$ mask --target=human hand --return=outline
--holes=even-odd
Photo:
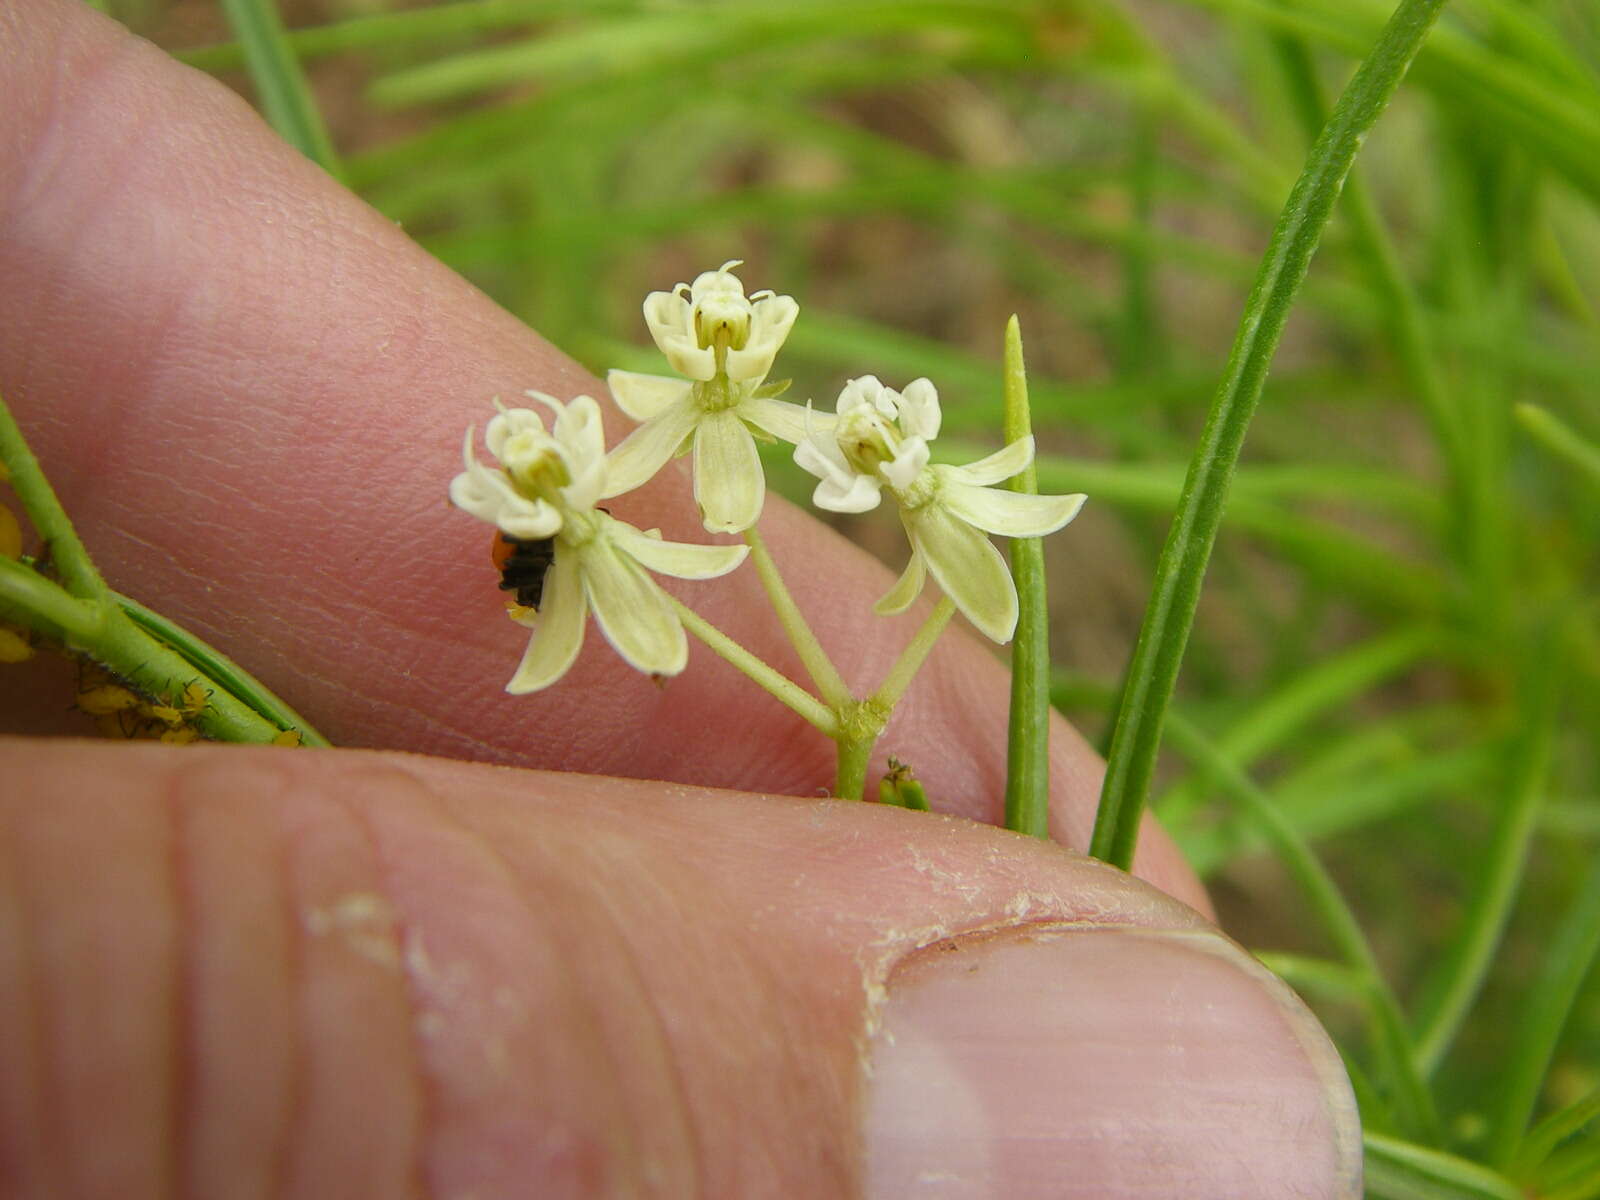
[[[500,693],[526,634],[502,618],[482,528],[443,504],[461,430],[493,395],[604,390],[271,136],[239,101],[82,8],[54,0],[11,0],[0,22],[0,386],[114,584],[182,621],[250,666],[341,743],[381,754],[5,742],[0,924],[0,1161],[16,1194],[195,1194],[684,1195],[1355,1195],[1359,1156],[1353,1104],[1335,1053],[1296,999],[1176,898],[1206,911],[1200,887],[1152,825],[1131,878],[1055,848],[958,820],[806,798],[832,776],[828,744],[707,654],[661,690],[594,643],[559,689],[513,700]],[[994,821],[1004,772],[1005,676],[975,640],[952,636],[935,653],[884,738],[954,813]],[[834,659],[873,682],[900,648],[862,620],[886,572],[806,516],[773,501],[762,529]],[[684,589],[711,621],[793,670],[749,572]],[[1054,833],[1067,846],[1086,843],[1100,764],[1067,726],[1057,724]],[[678,479],[618,500],[617,515],[703,540]],[[10,728],[25,725],[28,694],[6,695]]]

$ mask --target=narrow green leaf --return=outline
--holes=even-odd
[[[265,118],[283,138],[337,179],[341,177],[339,164],[322,117],[286,35],[273,0],[222,0],[223,9],[242,46],[249,71]]]
[[[1524,1179],[1533,1174],[1536,1169],[1562,1142],[1580,1132],[1588,1125],[1600,1119],[1600,1089],[1596,1089],[1577,1101],[1564,1107],[1542,1121],[1531,1131],[1518,1148],[1511,1169],[1516,1178]],[[1600,876],[1600,863],[1591,880]]]
[[[1559,680],[1553,647],[1547,644],[1533,655],[1521,704],[1525,723],[1515,747],[1503,800],[1498,805],[1486,863],[1461,930],[1456,934],[1443,965],[1424,988],[1417,1028],[1417,1062],[1425,1076],[1436,1070],[1482,986],[1514,904],[1546,789],[1546,779],[1556,727]]]
[[[1526,1194],[1512,1181],[1489,1169],[1459,1157],[1368,1131],[1364,1134],[1366,1194],[1378,1200],[1526,1200]]]
[[[1441,1134],[1432,1098],[1415,1064],[1414,1055],[1399,1003],[1385,979],[1371,946],[1338,886],[1301,835],[1283,815],[1269,795],[1178,712],[1168,712],[1169,731],[1176,746],[1211,775],[1241,807],[1300,888],[1312,912],[1343,959],[1362,979],[1372,1020],[1374,1051],[1382,1064],[1397,1118],[1406,1131],[1436,1141]]]
[[[1038,838],[1049,838],[1049,777],[1050,669],[1048,617],[1042,538],[1013,538],[1010,547],[1010,561],[1019,596],[1019,617],[1011,652],[1012,672],[1008,735],[1008,769],[1006,787],[1006,828]],[[1013,314],[1006,325],[1004,357],[1004,439],[1008,444],[1031,436],[1032,428],[1019,319]],[[1032,462],[1009,483],[1013,491],[1037,493],[1037,476]]]
[[[1546,1122],[1525,1140],[1521,1141],[1556,1049],[1588,973],[1600,955],[1600,861],[1595,860],[1576,897],[1544,949],[1539,968],[1529,984],[1507,1059],[1507,1077],[1500,1086],[1500,1103],[1491,1128],[1488,1157],[1502,1166],[1515,1160],[1526,1169],[1548,1154],[1570,1130],[1562,1122]],[[1592,1107],[1578,1124],[1600,1117],[1600,1107]],[[1590,1104],[1600,1106],[1599,1091],[1590,1097]]]
[[[1157,572],[1113,734],[1090,853],[1125,868],[1131,863],[1141,816],[1153,777],[1164,717],[1172,695],[1197,606],[1207,563],[1220,525],[1231,475],[1293,302],[1360,144],[1380,115],[1436,19],[1445,0],[1402,0],[1376,45],[1356,73],[1311,152],[1278,223],[1247,305],[1225,375],[1211,408]]]
[[[1559,459],[1574,467],[1594,485],[1600,488],[1600,446],[1587,439],[1547,409],[1533,404],[1523,403],[1515,406],[1514,413],[1519,424],[1546,450]]]
[[[1439,638],[1431,627],[1412,627],[1371,639],[1307,669],[1258,703],[1215,740],[1222,755],[1243,768],[1279,746],[1326,712],[1344,705],[1392,677],[1413,667],[1421,658],[1438,648]],[[1163,820],[1183,821],[1205,795],[1210,778],[1203,773],[1175,785],[1156,803]]]
[[[444,39],[485,32],[554,17],[589,16],[631,11],[640,7],[642,0],[459,0],[430,7],[369,14],[286,32],[289,47],[301,61],[347,51],[423,43],[435,45]],[[246,64],[246,48],[239,42],[233,42],[178,51],[175,58],[210,74],[235,70]]]

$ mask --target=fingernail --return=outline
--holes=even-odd
[[[1360,1130],[1353,1097],[1339,1058],[1321,1028],[1292,992],[1228,940],[1208,932],[1070,926],[950,940],[919,950],[895,968],[871,1048],[865,1112],[866,1190],[870,1197],[1219,1197],[1354,1197],[1360,1194]]]

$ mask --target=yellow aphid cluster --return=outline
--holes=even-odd
[[[80,670],[75,706],[92,718],[102,735],[113,738],[157,740],[169,744],[186,744],[203,736],[195,721],[207,705],[212,692],[196,681],[187,685],[180,694],[149,699],[142,696],[96,665],[86,663]]]

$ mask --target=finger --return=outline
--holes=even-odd
[[[959,820],[835,802],[767,798],[377,754],[0,743],[8,788],[0,815],[0,1155],[22,1195],[616,1195],[1355,1196],[1359,1149],[1352,1099],[1331,1046],[1291,993],[1183,906],[1123,874],[1050,846]]]
[[[800,793],[830,786],[832,744],[698,647],[686,673],[662,687],[627,669],[594,633],[567,682],[545,694],[510,700],[501,694],[527,635],[504,618],[482,527],[443,503],[465,425],[485,419],[490,396],[513,398],[530,385],[566,396],[600,386],[271,135],[238,99],[80,6],[56,0],[17,0],[0,14],[0,98],[11,117],[0,142],[0,382],[98,559],[116,585],[193,628],[257,671],[337,741],[543,766]],[[984,646],[958,632],[936,653],[878,748],[912,763],[937,803],[996,820],[1002,792],[1006,679]],[[916,615],[885,623],[868,615],[889,580],[883,568],[812,520],[774,499],[763,527],[827,647],[863,694],[877,683],[915,627]],[[673,588],[739,640],[792,674],[800,674],[748,567],[728,579]],[[1085,846],[1101,766],[1068,726],[1055,724],[1056,836]],[[686,540],[704,540],[681,467],[651,487],[617,502],[618,514]],[[1205,901],[1170,847],[1152,832],[1137,869],[1193,902]]]

